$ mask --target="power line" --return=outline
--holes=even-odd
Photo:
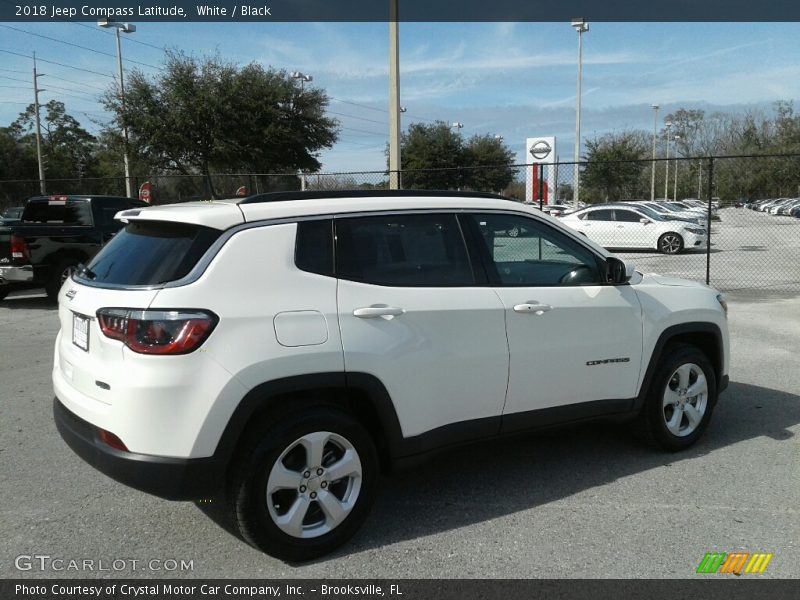
[[[355,128],[347,127],[339,127],[343,130],[352,131],[367,134],[383,137],[385,138],[388,137],[388,133],[382,133],[371,131],[363,130]]]
[[[37,61],[72,69],[105,77],[113,80],[115,77],[109,74],[70,65],[51,60],[40,58],[42,57],[37,57]],[[24,58],[28,59],[32,59],[32,56],[0,48],[0,52],[2,52]]]
[[[0,68],[0,71],[6,72],[19,73],[24,74],[28,73],[26,71],[11,69]]]
[[[26,34],[66,45],[112,58],[117,58],[115,54],[110,53],[91,48],[49,36],[32,32],[8,25],[0,24],[1,27]],[[125,59],[126,62],[132,63],[159,70],[164,70],[160,67],[131,59]]]
[[[26,80],[10,77],[2,75],[0,75],[0,78],[6,79],[19,82],[28,83],[28,81]]]
[[[125,42],[135,43],[144,46],[145,46],[165,52],[167,50],[163,47],[157,46],[137,39],[134,37],[126,36],[122,38]],[[106,34],[112,36],[116,35],[109,31],[74,21],[65,21],[91,30],[101,34]]]
[[[328,114],[331,114],[361,120],[366,121],[383,125],[387,125],[386,121],[380,121],[357,116],[333,111],[327,111]]]
[[[42,74],[49,78],[55,79],[69,83],[71,83],[85,87],[95,89],[99,91],[105,92],[107,89],[81,82],[64,78],[47,73]]]

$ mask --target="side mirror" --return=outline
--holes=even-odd
[[[647,218],[644,217],[640,218],[639,222],[645,224],[645,225],[650,223],[651,221]]]
[[[610,257],[606,259],[606,282],[614,284],[622,284],[627,282],[633,274],[634,270],[634,264],[627,264],[623,261],[615,257]]]

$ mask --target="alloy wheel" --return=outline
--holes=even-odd
[[[315,538],[330,532],[344,521],[357,503],[362,486],[362,466],[360,458],[353,444],[341,435],[325,431],[307,433],[289,445],[281,454],[271,469],[266,485],[266,500],[269,513],[274,523],[285,533],[296,538]]]
[[[708,406],[708,383],[704,372],[701,367],[693,363],[686,363],[679,366],[670,377],[664,390],[662,406],[662,416],[668,431],[678,437],[685,437],[694,432],[700,424]]]

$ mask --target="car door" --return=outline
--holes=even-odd
[[[404,438],[415,437],[458,422],[471,422],[465,426],[439,430],[448,434],[440,439],[449,442],[498,433],[507,384],[509,359],[503,304],[487,284],[482,267],[474,265],[454,213],[402,213],[354,217],[340,216],[335,219],[339,314],[346,373],[366,373],[380,380],[391,398]]]
[[[644,216],[632,210],[620,209],[614,209],[615,230],[618,237],[618,247],[635,248],[651,247],[655,246],[655,241],[651,233],[653,229],[651,220],[647,218],[645,223],[641,222]]]
[[[587,413],[614,411],[629,407],[636,394],[642,344],[641,307],[632,286],[604,284],[603,259],[578,240],[550,224],[525,215],[497,213],[470,214],[470,229],[486,264],[492,286],[504,304],[510,353],[509,381],[503,420],[503,430],[522,428],[550,419],[563,420],[565,415],[582,416]],[[514,227],[526,233],[513,240],[502,233]]]
[[[584,217],[582,231],[591,239],[597,243],[605,247],[614,247],[616,240],[614,233],[613,211],[609,209],[595,209],[587,212]]]

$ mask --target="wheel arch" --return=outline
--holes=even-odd
[[[641,409],[651,385],[653,376],[666,349],[670,344],[681,343],[687,343],[699,348],[707,356],[713,367],[718,391],[722,391],[725,385],[722,381],[724,365],[724,350],[722,332],[717,324],[710,322],[689,322],[671,326],[665,329],[658,337],[641,383],[639,393],[635,401],[635,409]]]
[[[343,410],[359,421],[373,439],[380,458],[382,469],[391,469],[402,439],[402,434],[398,418],[386,388],[375,376],[364,373],[329,372],[289,377],[268,381],[255,386],[243,397],[230,417],[218,443],[214,456],[226,465],[230,465],[250,429],[257,426],[266,419],[280,419],[290,414],[315,407],[328,407]]]

